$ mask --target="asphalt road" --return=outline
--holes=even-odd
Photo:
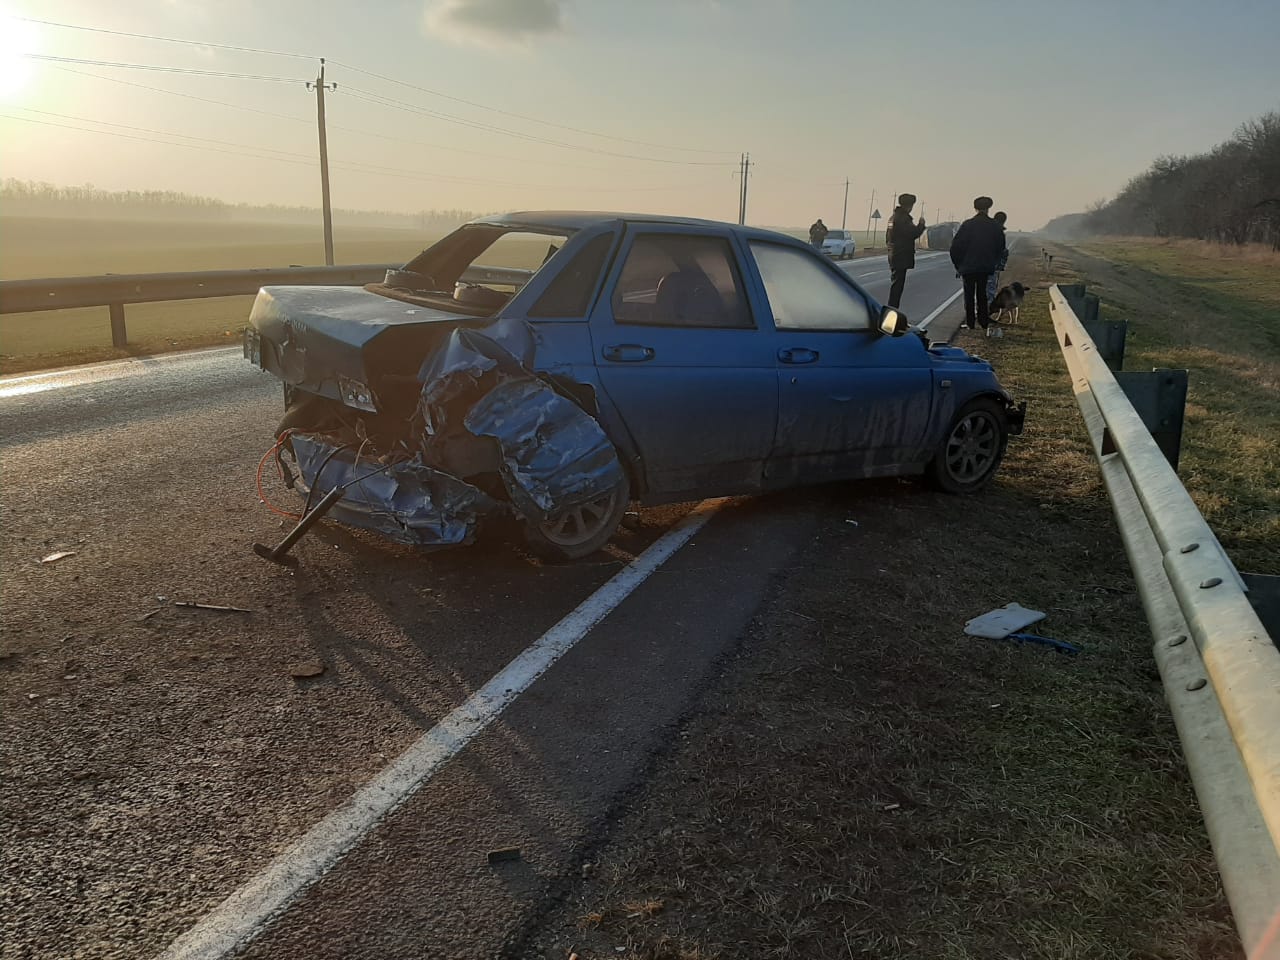
[[[583,851],[730,649],[775,575],[808,540],[821,514],[822,498],[802,493],[713,504],[714,516],[660,564],[647,551],[687,519],[690,505],[644,510],[603,555],[576,564],[544,565],[513,540],[427,555],[324,523],[299,546],[297,571],[267,565],[248,550],[251,542],[279,539],[281,523],[258,504],[251,477],[281,403],[276,382],[223,349],[0,380],[0,468],[3,520],[0,650],[4,790],[0,792],[0,951],[5,958],[158,956],[224,956],[231,941],[253,957],[486,957],[496,955],[534,919],[539,903],[580,871]],[[338,857],[290,854],[298,840],[346,809],[349,799],[490,689],[490,681],[536,642],[577,635],[527,688],[495,692],[504,707],[448,749],[456,752],[386,802],[386,814],[357,829]],[[919,321],[954,294],[958,284],[944,258],[924,259],[908,284],[903,309]],[[274,864],[294,883],[269,921],[256,920],[248,899],[219,908]],[[878,297],[887,294],[888,270],[879,257],[845,265]],[[230,938],[180,939],[213,916]],[[959,315],[954,302],[929,328],[943,340]],[[646,578],[618,586],[636,557],[653,567]],[[603,596],[599,622],[583,621],[580,604]],[[244,612],[173,606],[174,600],[238,607]],[[512,846],[520,858],[490,864],[488,852]],[[323,666],[319,677],[295,678],[304,663]],[[38,560],[60,550],[73,553],[46,565]]]

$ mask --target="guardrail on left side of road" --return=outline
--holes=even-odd
[[[126,304],[198,299],[256,294],[263,285],[361,285],[382,280],[387,270],[397,268],[398,264],[362,264],[358,265],[110,275],[0,281],[0,315],[88,307],[107,306],[110,312],[113,346],[119,348],[127,345],[124,308]]]

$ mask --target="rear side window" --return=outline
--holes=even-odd
[[[641,234],[632,244],[613,295],[612,306],[615,323],[656,326],[750,328],[754,326],[729,241],[721,237],[678,234]]]
[[[614,239],[614,234],[605,234],[590,241],[553,280],[529,311],[530,317],[559,317],[570,318],[585,317],[589,309],[592,295]]]
[[[785,246],[753,241],[751,248],[761,275],[777,329],[828,330],[863,330],[871,328],[872,320],[868,302],[853,288],[836,277],[808,252]]]

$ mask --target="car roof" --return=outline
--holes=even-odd
[[[471,223],[482,224],[549,228],[560,230],[578,231],[594,226],[617,221],[632,223],[711,227],[720,230],[727,229],[741,233],[745,236],[775,239],[781,238],[793,243],[800,243],[795,238],[774,231],[714,220],[653,214],[599,211],[519,211],[474,219]]]

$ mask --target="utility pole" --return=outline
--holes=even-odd
[[[873,188],[869,204],[867,222],[866,232],[871,232],[872,214],[874,210],[875,198],[875,189]]]
[[[741,154],[741,172],[739,217],[738,222],[741,225],[745,224],[745,220],[747,200],[747,185],[749,174],[749,168],[751,164],[748,153]]]
[[[334,254],[327,146],[324,94],[327,89],[336,90],[336,83],[326,85],[324,78],[325,59],[320,57],[320,69],[318,79],[313,83],[307,83],[308,89],[314,88],[317,96],[317,109],[322,197],[323,222],[326,266],[334,266]]]
[[[841,229],[845,231],[847,224],[847,211],[848,203],[849,179],[846,178],[845,183],[843,212],[842,217],[842,224]]]

